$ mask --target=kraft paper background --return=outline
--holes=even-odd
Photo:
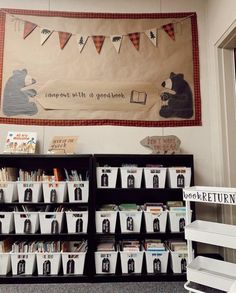
[[[22,21],[17,21],[9,13],[1,13],[1,44],[3,48],[2,60],[1,101],[1,107],[0,118],[3,123],[13,123],[47,125],[88,125],[103,124],[145,126],[178,126],[201,125],[198,54],[196,18],[195,14],[175,26],[175,42],[170,38],[164,30],[158,29],[158,44],[156,48],[144,33],[140,33],[140,47],[138,52],[127,36],[123,37],[119,55],[116,51],[108,36],[121,34],[126,35],[133,32],[140,32],[157,27],[158,28],[167,23],[184,19],[189,14],[143,15],[127,15],[123,18],[119,15],[80,14],[40,12],[36,15],[27,15],[34,13],[29,11],[7,10]],[[15,69],[27,69],[29,75],[37,81],[30,88],[37,90],[37,96],[29,99],[36,103],[38,111],[35,115],[20,115],[9,117],[3,114],[2,107],[4,86]],[[171,72],[183,73],[191,88],[194,96],[194,116],[189,119],[160,117],[159,112],[162,102],[159,95],[165,90],[161,85],[169,76]],[[76,42],[76,35],[72,36],[62,51],[59,44],[58,32],[54,32],[44,44],[40,46],[40,30],[38,26],[25,40],[23,37],[24,21],[29,21],[46,28],[54,30],[87,35],[105,35],[106,37],[100,54],[97,53],[91,36],[80,53]],[[137,103],[130,104],[127,99],[112,98],[90,99],[49,98],[45,95],[49,93],[64,93],[87,92],[86,97],[92,92],[96,96],[102,93],[124,93],[136,90],[149,92],[147,101],[145,105]]]

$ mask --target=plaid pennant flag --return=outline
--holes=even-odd
[[[52,30],[49,30],[45,28],[42,28],[40,31],[40,41],[42,46],[51,35],[53,32]]]
[[[88,36],[83,35],[79,34],[76,35],[77,41],[77,42],[79,49],[80,53],[82,51],[88,39]]]
[[[98,53],[100,54],[105,38],[105,36],[92,36],[94,44],[96,48],[97,52]]]
[[[25,39],[37,26],[36,24],[26,21],[25,20],[24,29],[23,38]]]
[[[162,26],[163,30],[168,34],[171,39],[175,40],[175,36],[174,27],[173,23],[169,23],[167,24]]]
[[[149,39],[153,44],[155,46],[157,46],[157,29],[148,29],[150,30],[146,30],[145,33]]]
[[[140,33],[139,32],[133,33],[128,34],[130,40],[133,44],[136,49],[136,50],[140,50],[139,49]]]
[[[118,54],[120,50],[120,49],[123,36],[121,35],[114,35],[110,36],[111,41],[115,48]]]
[[[60,48],[63,49],[69,40],[72,34],[71,33],[63,32],[58,32],[59,36]]]

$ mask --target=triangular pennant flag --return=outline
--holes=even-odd
[[[105,36],[92,36],[97,52],[100,54],[101,49],[103,45],[105,38]]]
[[[170,37],[171,38],[174,40],[175,40],[175,36],[174,27],[173,23],[169,23],[167,24],[162,26],[163,29]]]
[[[88,37],[88,36],[83,35],[79,34],[76,35],[77,41],[77,42],[79,49],[80,53],[82,51],[87,41]]]
[[[110,36],[112,44],[113,44],[118,54],[119,52],[123,36],[121,35],[113,35],[111,36]]]
[[[157,30],[155,27],[154,29],[150,29],[145,31],[145,33],[153,44],[155,46],[157,46]]]
[[[43,45],[53,32],[52,30],[49,30],[45,28],[42,28],[40,31],[40,39],[41,45]]]
[[[133,44],[136,49],[139,50],[139,49],[140,33],[138,32],[134,33],[132,33],[128,34],[130,40]]]
[[[63,49],[69,40],[72,34],[71,33],[63,32],[58,32],[59,36],[60,45],[61,49]]]
[[[25,39],[37,26],[36,24],[26,21],[25,20],[24,29],[23,38]]]

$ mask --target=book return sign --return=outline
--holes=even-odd
[[[194,190],[184,189],[183,192],[183,199],[187,201],[204,202],[214,203],[235,205],[236,203],[236,190],[231,192],[223,191],[225,190],[220,191],[206,190]]]

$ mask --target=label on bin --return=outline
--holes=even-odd
[[[161,273],[161,263],[160,259],[156,259],[156,257],[153,261],[153,269],[154,273]]]
[[[181,261],[181,273],[186,273],[187,263],[186,259],[184,257]]]
[[[57,193],[55,189],[51,189],[50,194],[50,202],[54,203],[55,202],[57,201]]]
[[[127,217],[127,228],[126,226],[127,230],[132,231],[134,230],[134,222],[132,217]]]
[[[24,201],[27,202],[31,202],[32,200],[32,196],[33,192],[31,188],[26,188],[24,194]]]
[[[0,188],[5,188],[9,185],[7,183],[0,183]]]
[[[80,187],[76,187],[74,190],[74,200],[82,200],[82,189]]]
[[[134,188],[135,186],[135,179],[133,175],[128,175],[127,180],[127,187],[130,188]]]
[[[24,183],[23,186],[25,188],[33,188],[34,184],[32,183]]]
[[[106,174],[102,174],[101,177],[101,186],[106,187],[108,186],[108,175]]]
[[[110,270],[110,260],[108,258],[104,258],[102,261],[102,272],[109,272]]]
[[[130,258],[128,261],[127,266],[128,264],[128,273],[134,273],[135,269],[135,263],[133,258]]]
[[[25,260],[22,259],[18,262],[17,267],[17,274],[20,275],[25,273],[25,267],[26,263],[25,265]]]
[[[71,259],[67,261],[67,274],[74,274],[75,270],[75,261],[72,259]]]
[[[102,232],[105,233],[109,233],[110,231],[110,221],[108,219],[104,219],[102,223]]]
[[[160,226],[158,217],[157,219],[156,217],[153,221],[153,231],[155,232],[159,232],[160,230]]]
[[[43,266],[43,275],[47,275],[51,273],[51,262],[49,260],[45,260],[47,261],[44,261]]]
[[[76,232],[79,233],[83,232],[83,220],[80,218],[76,220]]]

